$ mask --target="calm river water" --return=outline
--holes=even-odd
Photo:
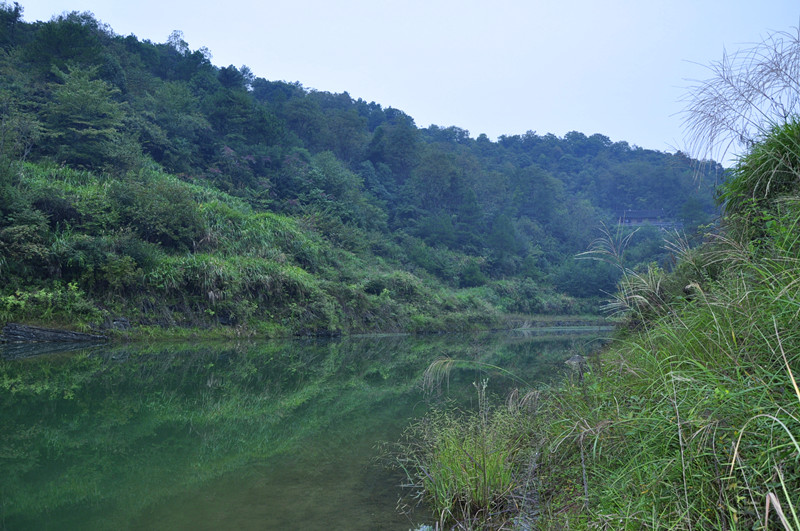
[[[406,515],[396,509],[399,501],[410,494],[400,487],[403,478],[383,464],[387,445],[399,441],[406,425],[426,412],[436,398],[426,397],[420,388],[423,369],[440,356],[477,360],[502,367],[530,382],[545,382],[564,374],[564,360],[576,352],[587,353],[599,346],[598,333],[551,333],[545,335],[516,333],[420,337],[402,336],[231,343],[164,343],[129,346],[99,346],[35,355],[6,346],[0,349],[0,529],[70,530],[103,529],[247,530],[288,529],[409,530],[430,519],[422,507]],[[462,369],[453,373],[445,394],[469,406],[473,380],[489,378],[489,390],[501,397],[514,385],[501,375]]]

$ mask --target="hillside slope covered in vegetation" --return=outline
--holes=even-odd
[[[717,164],[704,164],[704,177],[697,181],[697,164],[681,153],[668,154],[573,131],[561,138],[533,133],[500,137],[496,142],[455,127],[417,127],[412,118],[398,109],[256,76],[247,67],[213,66],[207,49],[192,50],[177,31],[161,44],[118,35],[88,13],[65,13],[47,22],[25,23],[20,6],[2,3],[0,13],[0,320],[66,324],[82,327],[221,327],[235,333],[258,331],[267,334],[450,330],[498,326],[508,314],[568,314],[596,312],[602,291],[612,291],[620,273],[612,267],[573,260],[596,236],[601,224],[615,225],[621,212],[649,210],[690,234],[714,217],[712,186],[722,170]],[[638,233],[625,258],[630,266],[667,260],[658,228],[650,227]]]

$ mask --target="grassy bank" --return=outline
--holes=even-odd
[[[800,334],[797,329],[798,235],[772,239],[768,248],[746,249],[732,240],[722,240],[693,258],[727,262],[720,279],[696,284],[690,301],[677,297],[661,304],[649,303],[631,319],[639,324],[599,358],[582,382],[575,381],[553,392],[543,419],[547,439],[541,476],[548,525],[624,528],[778,528],[797,529],[800,525],[797,515],[800,486],[798,405],[800,397],[794,378],[800,370]],[[797,222],[797,212],[783,220]],[[666,295],[650,291],[653,300]]]
[[[353,245],[343,245],[315,219],[258,211],[242,200],[201,183],[192,183],[156,170],[140,170],[112,180],[106,175],[43,164],[26,164],[19,167],[15,218],[20,225],[2,231],[0,271],[8,273],[0,291],[0,323],[17,322],[92,331],[131,338],[198,336],[213,337],[324,335],[383,332],[422,333],[516,327],[542,319],[509,314],[515,312],[547,314],[552,318],[563,314],[582,315],[599,308],[597,299],[578,299],[556,292],[552,287],[524,278],[491,279],[478,286],[459,287],[457,281],[446,282],[409,262],[402,241],[353,226]]]
[[[511,482],[498,485],[477,518],[460,510],[461,500],[442,505],[435,490],[427,495],[447,517],[442,523],[464,528],[510,528],[521,506],[513,500],[521,488],[538,500],[538,526],[547,529],[800,529],[800,329],[797,325],[800,309],[800,136],[795,122],[775,129],[741,161],[721,190],[726,215],[721,225],[697,248],[673,245],[678,262],[670,274],[654,266],[642,271],[626,270],[618,292],[608,306],[625,317],[612,344],[561,385],[536,391],[521,415],[518,402],[494,408],[500,416],[516,410],[515,429],[484,423],[486,441],[507,433],[506,440],[518,441],[528,432],[526,457],[538,456],[534,483],[523,467],[525,459],[504,458],[504,474],[511,474]],[[434,420],[438,435],[422,437],[426,450],[414,455],[435,457],[414,470],[466,470],[477,462],[467,450],[455,465],[435,455],[451,428],[450,421]],[[480,485],[487,468],[481,468],[459,492],[464,493]]]

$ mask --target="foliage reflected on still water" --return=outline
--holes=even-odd
[[[335,462],[340,469],[354,451],[368,454],[376,442],[397,435],[409,418],[426,411],[419,388],[421,373],[432,360],[441,355],[476,358],[524,375],[528,381],[541,381],[553,376],[570,349],[585,348],[588,338],[562,338],[552,342],[530,337],[486,334],[478,336],[442,336],[419,338],[401,336],[229,344],[165,344],[91,348],[24,359],[0,361],[0,407],[4,428],[0,434],[0,487],[2,520],[7,527],[40,527],[44,521],[59,528],[125,528],[161,512],[160,502],[198,497],[206,507],[216,506],[201,494],[209,485],[238,484],[279,471],[290,460],[318,471]],[[264,509],[265,514],[291,510],[284,503]],[[191,518],[175,520],[176,527],[191,527]],[[453,376],[470,382],[476,375],[463,373]],[[385,525],[408,528],[401,518]],[[185,509],[187,514],[197,514],[197,506]],[[386,513],[393,511],[393,501],[389,498]],[[495,391],[503,393],[500,377]]]

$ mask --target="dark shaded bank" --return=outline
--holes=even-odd
[[[75,342],[84,343],[101,341],[107,341],[108,337],[104,335],[84,333],[61,329],[49,328],[13,323],[9,323],[4,326],[0,335],[0,342],[20,343],[21,342],[41,342],[70,343]]]

